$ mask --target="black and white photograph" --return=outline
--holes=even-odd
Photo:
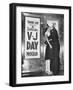
[[[71,7],[63,6],[45,5],[26,4],[20,4],[12,3],[14,4],[10,4],[10,48],[10,86],[22,86],[35,85],[39,85],[56,84],[71,83],[71,47],[70,49],[71,41]]]
[[[22,12],[21,14],[22,24],[22,52],[21,51],[22,57],[22,66],[21,64],[22,69],[20,70],[22,70],[21,74],[22,72],[22,77],[27,76],[47,76],[51,75],[49,76],[58,75],[64,75],[64,15],[62,14],[46,14],[40,13],[42,14],[37,13],[39,14],[33,13],[26,13]]]

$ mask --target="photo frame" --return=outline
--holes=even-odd
[[[10,64],[9,62],[10,67],[9,74],[10,72],[9,78],[9,80],[10,86],[16,87],[14,86],[25,86],[40,85],[59,84],[71,83],[71,7],[69,6],[59,6],[53,5],[27,4],[15,3],[13,3],[9,5],[10,11],[9,10],[10,14]]]

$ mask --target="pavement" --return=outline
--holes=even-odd
[[[45,72],[40,71],[38,72],[39,71],[36,72],[24,73],[23,72],[22,77],[30,77],[43,76],[55,76],[52,74],[50,75]],[[62,70],[61,70],[58,75],[64,75],[64,71]]]

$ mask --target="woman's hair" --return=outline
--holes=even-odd
[[[45,33],[49,27],[49,25],[47,24],[45,29],[43,29],[43,34],[45,37]]]

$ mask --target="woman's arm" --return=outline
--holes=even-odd
[[[48,38],[48,37],[49,36],[45,35],[46,40],[50,47],[51,49],[52,47],[52,46],[49,41]]]

